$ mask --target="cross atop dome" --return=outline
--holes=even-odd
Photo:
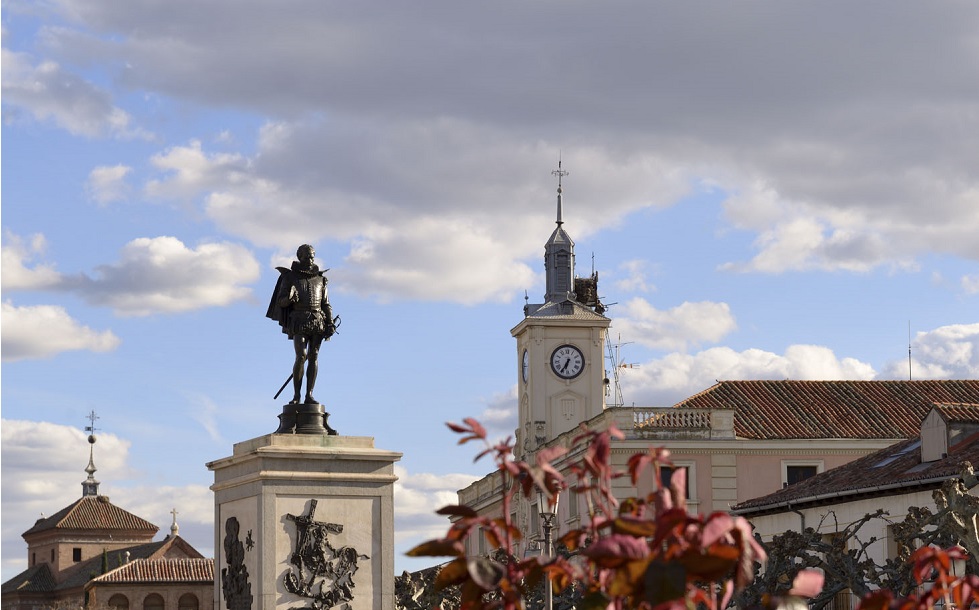
[[[97,470],[94,464],[94,445],[96,441],[95,433],[96,429],[95,422],[99,418],[93,409],[87,417],[91,421],[89,425],[85,427],[85,431],[89,432],[88,441],[90,445],[90,459],[85,471],[88,475],[87,479],[82,482],[83,496],[99,496],[99,482],[94,478],[94,474]]]

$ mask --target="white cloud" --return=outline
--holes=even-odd
[[[2,305],[2,359],[6,362],[27,359],[48,358],[65,351],[78,350],[88,350],[98,352],[112,351],[120,344],[120,339],[110,331],[96,331],[79,323],[70,316],[63,307],[50,305],[17,306],[5,301]]]
[[[672,353],[662,358],[643,363],[639,369],[622,369],[620,377],[625,403],[646,406],[668,406],[709,387],[719,380],[779,379],[824,380],[850,379],[855,380],[869,380],[876,376],[872,366],[852,358],[838,358],[829,348],[810,345],[792,345],[781,355],[758,349],[751,349],[739,352],[726,347],[715,347],[693,354]]]
[[[979,323],[969,323],[944,326],[930,331],[917,333],[912,342],[911,376],[915,379],[979,379]],[[899,379],[907,379],[909,374],[907,360],[898,360],[887,365],[882,374],[882,378]]]
[[[46,247],[46,240],[42,234],[33,234],[28,240],[9,232],[5,232],[0,261],[0,276],[3,290],[19,290],[42,289],[54,287],[60,282],[60,276],[53,265],[43,264],[37,264],[32,267],[26,267],[35,257],[43,254]]]
[[[93,137],[109,135],[128,138],[133,137],[148,138],[149,134],[132,126],[131,116],[123,110],[113,105],[109,93],[74,74],[65,70],[56,62],[46,60],[32,66],[30,57],[25,54],[2,49],[2,56],[2,93],[5,105],[9,104],[27,110],[37,121],[50,121],[73,134]]]
[[[625,276],[614,281],[615,288],[621,291],[630,293],[645,292],[650,292],[655,290],[655,286],[647,282],[647,277],[650,271],[650,262],[643,260],[634,259],[622,263],[618,266]]]
[[[154,165],[165,173],[145,186],[152,197],[200,200],[207,214],[224,230],[262,245],[290,251],[298,243],[326,240],[348,242],[350,251],[341,265],[330,263],[338,284],[349,290],[383,299],[449,300],[466,304],[507,300],[536,282],[535,273],[522,260],[540,249],[542,237],[554,227],[556,195],[543,177],[559,154],[558,148],[533,145],[459,121],[436,121],[400,129],[371,124],[271,123],[263,127],[259,153],[250,158],[222,153],[207,153],[198,141],[166,150],[152,159]],[[577,162],[595,169],[576,183],[574,197],[565,196],[565,210],[574,209],[578,236],[616,222],[640,201],[648,203],[654,193],[676,194],[686,189],[685,180],[666,174],[655,159],[644,154],[613,162],[606,151],[584,148],[564,156],[567,163]],[[472,177],[488,162],[512,178],[487,190],[473,188]],[[618,192],[626,202],[597,208],[588,201],[605,200]],[[469,146],[477,139],[484,143],[477,151]],[[319,159],[313,168],[308,159]]]
[[[458,503],[456,491],[467,486],[480,477],[463,474],[453,474],[437,475],[424,473],[410,474],[403,466],[395,465],[395,473],[398,478],[394,488],[396,543],[403,551],[427,539],[445,536],[449,523],[447,517],[436,515],[435,511],[444,506]]]
[[[192,249],[173,236],[134,239],[124,246],[118,262],[99,266],[90,274],[58,274],[51,265],[37,265],[30,269],[25,265],[44,250],[45,242],[42,235],[33,235],[29,245],[19,236],[8,233],[3,248],[3,286],[4,290],[27,289],[75,292],[92,304],[111,307],[120,315],[139,316],[161,313],[175,313],[216,306],[225,306],[250,297],[252,291],[245,285],[259,278],[260,266],[247,248],[228,242],[204,243]],[[36,315],[56,316],[50,309],[34,311]]]
[[[717,342],[738,327],[727,303],[703,302],[694,303],[686,302],[667,311],[658,310],[643,298],[637,297],[625,302],[614,324],[615,331],[625,339],[658,349],[670,350],[675,349],[683,350],[689,345],[696,345],[707,342]]]
[[[963,290],[968,294],[975,294],[979,293],[979,275],[967,275],[961,277],[961,285]]]
[[[133,168],[120,164],[114,166],[100,166],[93,169],[90,173],[86,187],[89,196],[98,203],[103,205],[116,201],[124,200],[128,195],[130,188],[125,182],[125,178]]]
[[[247,160],[240,155],[227,153],[218,153],[208,156],[203,152],[201,142],[193,139],[187,146],[175,146],[153,156],[150,161],[153,166],[164,172],[164,178],[149,181],[146,186],[147,194],[153,197],[190,198],[197,196],[201,191],[228,186],[247,180],[247,176],[243,173],[247,168]]]
[[[76,292],[93,304],[111,307],[120,315],[139,316],[161,313],[174,313],[214,306],[225,306],[250,297],[251,291],[244,284],[255,281],[260,275],[259,265],[249,251],[242,246],[226,242],[202,244],[195,248],[189,248],[176,238],[166,236],[153,238],[139,238],[131,241],[123,248],[119,262],[97,267],[93,276],[82,274],[64,279],[63,287]]]
[[[488,437],[491,442],[513,436],[518,424],[518,387],[514,384],[507,391],[495,394],[485,401],[485,409],[475,418],[486,428]]]

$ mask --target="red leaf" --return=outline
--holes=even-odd
[[[478,513],[470,507],[462,505],[448,505],[436,511],[436,514],[443,515],[465,517],[470,518],[478,516]]]
[[[817,570],[806,569],[798,572],[788,593],[790,595],[812,598],[816,597],[822,590],[825,578],[823,573]]]
[[[469,578],[466,561],[465,557],[460,557],[446,564],[439,570],[434,583],[436,590],[441,590],[448,586],[458,584]]]
[[[445,538],[427,541],[420,544],[408,551],[406,555],[410,557],[431,556],[454,556],[459,557],[464,556],[465,552],[463,545],[459,541]]]
[[[613,525],[613,530],[617,533],[625,534],[636,537],[650,537],[654,536],[657,530],[657,521],[626,516],[622,516],[614,520]]]
[[[602,538],[581,552],[597,564],[603,567],[618,567],[632,560],[643,559],[650,554],[649,547],[645,540],[622,534],[612,534]]]
[[[893,599],[893,594],[888,590],[882,589],[873,592],[864,597],[859,604],[857,610],[888,610]]]

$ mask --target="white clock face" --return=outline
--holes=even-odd
[[[522,378],[524,382],[527,382],[529,375],[529,354],[526,348],[523,352],[522,361]]]
[[[563,345],[555,349],[551,357],[551,368],[555,374],[564,379],[571,379],[577,377],[582,371],[584,367],[584,356],[580,349],[572,345]]]

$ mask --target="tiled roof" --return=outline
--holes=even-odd
[[[676,404],[674,408],[695,409],[735,409],[735,436],[748,439],[807,438],[847,438],[884,439],[907,438],[917,435],[921,421],[937,402],[947,405],[979,403],[979,380],[865,381],[782,381],[722,381],[708,389]]]
[[[85,496],[48,518],[39,519],[23,536],[53,529],[88,529],[93,530],[104,529],[133,530],[146,532],[150,536],[156,533],[159,528],[146,520],[120,508],[112,504],[106,496]]]
[[[55,586],[55,582],[47,564],[42,563],[29,568],[23,572],[3,583],[2,588],[2,594],[6,595],[12,593],[30,593],[43,592],[53,590]]]
[[[948,422],[977,422],[979,419],[979,402],[972,404],[936,404],[934,409]]]
[[[148,583],[213,582],[214,576],[214,559],[194,558],[183,558],[181,559],[143,559],[134,561],[93,579],[93,583],[126,583],[131,584]]]
[[[916,436],[833,469],[821,473],[768,495],[743,502],[733,507],[733,511],[747,515],[783,512],[790,503],[793,508],[842,502],[872,493],[882,495],[904,493],[915,487],[925,486],[938,487],[943,480],[957,476],[962,472],[963,463],[967,461],[974,465],[979,465],[979,433],[974,433],[949,448],[948,458],[921,463],[920,438]]]
[[[540,304],[529,304],[526,308],[526,317],[531,318],[574,319],[593,321],[591,320],[607,320],[608,318],[596,312],[587,306],[575,301],[568,300],[557,303],[551,302]]]
[[[102,572],[102,556],[98,555],[72,566],[61,573],[61,582],[56,584],[45,564],[32,568],[3,584],[3,592],[7,591],[10,586],[12,591],[17,589],[26,579],[30,578],[32,591],[42,592],[60,590],[68,590],[82,587]],[[109,569],[113,570],[124,566],[128,555],[130,564],[139,561],[168,561],[188,559],[203,560],[199,552],[177,535],[176,539],[169,537],[163,540],[137,545],[107,552],[106,557]],[[47,580],[40,576],[34,577],[29,573],[41,567],[48,573]],[[174,554],[187,556],[173,558]]]

